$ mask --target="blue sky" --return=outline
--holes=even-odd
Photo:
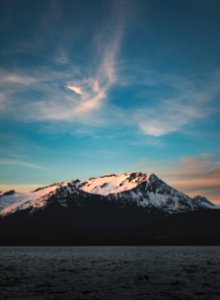
[[[126,172],[137,170],[149,173],[154,172],[177,188],[192,195],[203,194],[215,201],[220,200],[220,159],[219,155],[220,143],[220,104],[219,100],[220,92],[220,2],[214,0],[156,1],[100,1],[41,0],[33,2],[22,0],[0,0],[0,128],[0,189],[5,190],[12,187],[18,190],[27,190],[36,185],[45,185],[55,181],[70,180],[75,177],[84,178],[114,172]]]

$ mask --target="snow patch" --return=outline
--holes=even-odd
[[[88,193],[98,194],[106,196],[106,195],[118,193],[133,189],[138,186],[142,182],[147,180],[147,175],[140,172],[134,172],[129,174],[125,173],[119,175],[113,174],[109,174],[95,178],[90,178],[84,181],[82,181],[79,187],[82,190]]]
[[[54,184],[52,185],[47,187],[41,188],[29,193],[16,193],[12,195],[6,196],[2,196],[0,199],[0,215],[7,215],[15,212],[19,210],[23,210],[29,208],[31,208],[35,209],[40,208],[46,205],[48,197],[55,193],[57,189],[57,188],[62,187],[67,185],[67,183],[63,182],[61,183]]]

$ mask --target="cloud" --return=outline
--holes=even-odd
[[[2,92],[0,92],[0,113],[4,111],[5,111],[6,107],[6,97],[4,93]]]
[[[27,168],[38,169],[43,169],[43,167],[29,162],[20,160],[12,159],[0,159],[0,165],[7,165],[18,166]]]
[[[171,185],[178,190],[182,191],[190,195],[190,196],[201,195],[206,197],[210,200],[217,204],[220,204],[220,179],[216,177],[212,178],[206,178],[208,179],[202,178],[197,178],[180,180],[176,180],[170,181]]]
[[[93,80],[92,84],[92,88],[94,92],[98,93],[100,90],[99,81],[97,80]]]
[[[147,135],[151,135],[152,136],[157,137],[170,133],[177,131],[177,128],[175,123],[170,120],[161,120],[163,119],[157,120],[156,117],[152,119],[150,118],[146,120],[140,121],[139,124],[140,129]]]
[[[22,74],[18,72],[13,72],[5,71],[4,69],[0,69],[0,83],[1,85],[10,84],[15,84],[28,86],[33,84],[37,82],[36,81],[33,77],[23,74]]]
[[[218,168],[220,163],[219,161],[219,157],[216,155],[208,153],[204,153],[206,154],[203,154],[198,157],[182,157],[180,161],[172,167],[172,170],[175,170],[175,172],[170,172],[167,174],[165,174],[166,177],[182,179],[189,179],[197,177],[198,178],[210,178],[214,175],[220,175],[220,173],[218,174]]]
[[[80,88],[72,85],[67,85],[66,87],[70,90],[76,93],[77,94],[82,95],[82,92]]]
[[[4,184],[0,184],[0,190],[1,192],[5,192],[11,190],[15,190],[17,192],[27,193],[33,191],[39,187],[43,186],[45,185],[39,184],[14,184],[8,185]]]
[[[116,61],[120,38],[118,37],[115,41],[109,44],[107,48],[103,50],[101,63],[97,67],[96,71],[92,76],[82,77],[79,69],[74,66],[66,66],[64,73],[50,68],[45,68],[34,70],[30,73],[23,73],[20,71],[9,72],[1,70],[0,75],[0,84],[3,90],[0,95],[0,113],[9,113],[15,119],[33,121],[52,121],[69,122],[76,125],[88,125],[93,127],[106,126],[124,126],[128,127],[139,128],[141,133],[150,137],[158,137],[179,131],[183,132],[199,120],[203,120],[212,115],[216,110],[214,99],[218,95],[220,88],[216,83],[217,75],[213,77],[213,81],[208,84],[205,91],[198,83],[190,81],[180,77],[178,78],[166,76],[159,77],[158,81],[151,75],[151,81],[159,90],[161,86],[165,85],[173,91],[173,96],[169,98],[165,95],[156,100],[129,108],[112,105],[108,98],[108,92],[114,84],[120,83],[120,75],[117,74]],[[29,101],[29,92],[32,93],[36,91],[40,96],[34,101]],[[81,79],[74,80],[74,76]],[[66,92],[71,89],[72,94]],[[148,95],[142,95],[143,98]]]
[[[30,37],[19,39],[20,46],[17,45],[13,51],[21,62],[23,55],[27,58],[28,63],[23,67],[16,68],[0,69],[0,78],[1,98],[5,100],[0,100],[0,113],[9,116],[15,120],[24,121],[52,121],[71,122],[74,124],[80,124],[89,123],[94,125],[104,123],[101,108],[108,96],[108,92],[112,86],[116,77],[117,56],[122,37],[122,24],[125,20],[122,16],[122,9],[119,13],[119,7],[122,1],[114,1],[109,4],[108,18],[103,18],[103,22],[99,29],[92,32],[94,27],[88,28],[87,22],[95,21],[93,15],[89,13],[88,20],[81,22],[81,16],[78,20],[78,12],[79,8],[75,8],[76,4],[64,3],[57,0],[51,0],[45,4],[45,8],[41,13],[37,13],[34,19],[35,29]],[[78,44],[75,50],[75,45],[82,42],[86,35],[86,39],[83,48],[87,49],[89,64],[87,58],[80,64],[77,60]],[[87,37],[88,29],[94,35],[93,39]],[[68,86],[76,95],[70,95],[66,89]],[[69,16],[71,9],[77,18]],[[82,16],[87,15],[86,11],[82,9]],[[31,68],[31,59],[33,59],[33,65]],[[51,65],[50,55],[53,60]],[[39,66],[42,61],[44,65]],[[22,56],[20,50],[21,46],[22,50]],[[45,65],[45,59],[48,61]],[[48,47],[44,48],[47,43]]]
[[[151,83],[158,89],[165,85],[171,89],[173,94],[171,98],[166,95],[162,95],[157,99],[137,105],[131,109],[124,106],[120,107],[111,104],[108,97],[109,91],[114,84],[120,84],[120,76],[122,75],[117,73],[117,55],[122,33],[117,33],[115,40],[110,39],[109,44],[102,47],[102,58],[94,73],[84,77],[79,69],[72,65],[65,66],[65,71],[60,71],[49,68],[39,68],[36,70],[27,71],[15,70],[11,72],[0,69],[0,85],[2,89],[0,96],[0,113],[9,113],[15,119],[33,121],[55,121],[70,122],[77,125],[84,124],[92,126],[114,126],[117,124],[122,126],[139,128],[141,133],[153,137],[158,137],[179,131],[183,132],[199,120],[203,120],[212,115],[217,109],[214,99],[220,93],[220,86],[216,82],[219,78],[218,74],[214,75],[212,81],[208,82],[204,90],[204,82],[200,83],[187,80],[181,77],[176,77],[161,75],[156,79],[156,74],[151,75]],[[30,101],[30,94],[36,91],[40,96],[34,101]],[[67,93],[66,89],[73,91],[73,94]],[[135,80],[131,85],[136,85]],[[147,79],[144,85],[148,85]],[[143,97],[149,97],[146,93]]]
[[[104,124],[109,119],[106,115],[107,107],[113,110],[115,108],[110,108],[107,102],[108,92],[116,81],[117,75],[117,58],[123,34],[123,27],[124,19],[116,5],[113,16],[108,18],[107,23],[99,32],[95,32],[93,44],[93,59],[90,66],[86,66],[86,70],[77,68],[70,60],[67,49],[62,47],[57,57],[59,63],[63,64],[64,69],[60,70],[50,67],[43,67],[36,69],[25,69],[14,70],[10,72],[6,70],[1,70],[0,75],[0,85],[2,85],[5,98],[7,98],[7,108],[3,107],[5,112],[19,121],[23,120],[34,121],[55,121],[70,122],[74,124],[90,124],[90,126],[99,126]],[[57,12],[58,1],[51,1],[50,5],[55,19],[61,17]],[[41,26],[49,26],[45,19]],[[67,89],[75,92],[72,94],[68,93]],[[30,99],[34,96],[34,100]]]
[[[216,202],[220,203],[220,157],[216,155],[206,153],[196,157],[183,157],[178,161],[173,162],[169,162],[166,164],[156,165],[149,168],[154,169],[164,180],[169,182],[172,186],[179,190],[184,192],[192,196],[198,195],[202,195]]]
[[[62,49],[58,51],[57,52],[55,56],[55,62],[58,64],[62,65],[66,65],[71,63],[71,60],[66,50],[64,49]]]
[[[113,126],[117,125],[136,128],[143,135],[155,138],[177,132],[184,132],[196,122],[211,116],[214,111],[214,99],[220,93],[219,74],[212,74],[212,81],[207,78],[200,81],[192,76],[187,79],[182,76],[174,76],[158,73],[151,70],[140,72],[145,68],[136,65],[122,70],[121,66],[128,63],[120,59],[120,48],[127,25],[127,11],[123,12],[126,1],[115,1],[112,13],[99,31],[95,32],[92,43],[87,45],[92,52],[89,63],[82,64],[80,67],[76,65],[71,54],[72,49],[61,41],[52,55],[58,65],[39,67],[8,70],[0,69],[0,86],[2,90],[0,96],[0,112],[20,121],[29,121],[70,123],[74,125],[87,125],[95,127],[102,126]],[[112,87],[137,88],[141,85],[145,87],[145,92],[141,96],[141,105],[138,99],[127,99],[135,104],[130,109],[126,105],[126,99],[122,98],[120,105],[115,105],[113,99],[109,97]],[[51,21],[57,23],[63,16],[63,5],[56,0],[48,2],[49,10],[40,24],[46,31],[50,31]],[[169,93],[160,94],[158,98],[149,99],[148,87],[153,86],[159,90],[168,89]],[[128,80],[127,76],[131,76],[132,80]]]
[[[205,119],[215,112],[216,108],[214,105],[215,101],[214,100],[216,96],[220,94],[220,85],[215,81],[219,80],[219,74],[214,74],[212,81],[206,83],[204,88],[204,84],[195,80],[187,80],[178,76],[158,76],[158,80],[151,77],[150,84],[160,89],[161,87],[166,86],[172,91],[173,95],[171,96],[166,95],[162,96],[148,106],[148,104],[136,110],[134,114],[134,120],[144,134],[157,137],[180,131],[184,131],[187,127],[199,120]],[[145,84],[149,84],[147,80]]]
[[[208,111],[204,111],[202,107],[198,105],[190,104],[179,103],[175,103],[175,99],[173,100],[169,100],[159,104],[158,107],[153,108],[138,110],[136,111],[136,115],[138,115],[137,120],[139,126],[143,133],[157,137],[161,136],[178,131],[182,130],[184,126],[198,119],[205,117]]]

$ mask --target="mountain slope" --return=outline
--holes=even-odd
[[[63,186],[65,186],[65,183],[61,182],[63,183],[56,183],[49,186],[44,187],[36,189],[35,191],[28,193],[16,193],[15,191],[11,192],[7,192],[1,195],[0,198],[0,215],[5,215],[13,213],[18,210],[22,210],[26,209],[30,207],[39,207],[39,208],[45,205],[50,196],[54,194],[56,190]]]

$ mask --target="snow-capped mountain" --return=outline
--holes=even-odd
[[[132,244],[220,244],[220,208],[199,195],[193,199],[169,186],[154,174],[149,175],[138,172],[118,174],[110,174],[81,181],[77,179],[67,182],[56,183],[46,187],[39,188],[31,193],[23,194],[10,191],[0,196],[0,245],[69,245]]]
[[[104,199],[110,201],[116,201],[122,205],[120,206],[125,206],[129,203],[138,207],[147,208],[148,210],[153,208],[168,213],[177,213],[196,210],[200,208],[215,208],[215,205],[213,204],[205,198],[201,196],[193,199],[186,195],[174,189],[161,180],[154,174],[147,176],[148,175],[140,172],[133,172],[116,175],[117,174],[109,174],[94,178],[90,178],[84,181],[74,180],[67,182],[56,183],[49,186],[40,188],[30,193],[19,193],[11,192],[3,194],[0,198],[0,215],[5,216],[20,210],[30,209],[33,212],[46,206],[52,201],[56,201],[63,207],[68,207],[72,199],[77,197],[77,205],[80,205],[81,200],[89,197],[89,195],[94,194],[101,199]]]
[[[23,210],[31,207],[34,208],[40,208],[46,205],[48,200],[57,190],[58,189],[65,185],[67,185],[63,182],[59,183],[56,183],[49,186],[39,188],[32,192],[28,193],[18,193],[14,191],[10,191],[3,193],[0,197],[0,215],[5,215],[13,213],[18,210]]]

